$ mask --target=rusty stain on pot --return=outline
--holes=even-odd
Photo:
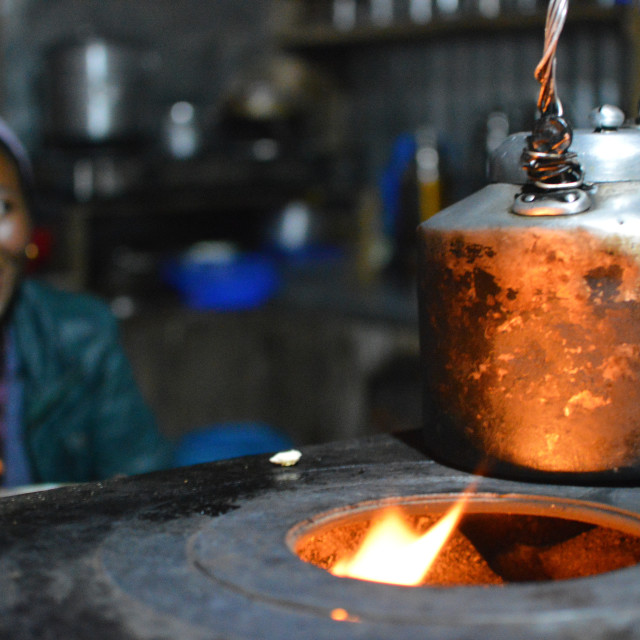
[[[420,288],[426,421],[433,424],[439,444],[449,456],[476,465],[483,457],[541,471],[592,472],[633,465],[640,459],[640,418],[636,413],[640,402],[640,269],[633,241],[616,236],[600,236],[582,229],[504,228],[466,231],[421,228],[419,235],[421,257]],[[474,459],[463,449],[470,444],[477,451]]]

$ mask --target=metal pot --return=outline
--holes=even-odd
[[[144,94],[141,82],[143,76],[140,54],[133,46],[96,39],[91,39],[83,42],[59,45],[50,51],[46,61],[46,127],[48,136],[57,142],[67,144],[108,143],[127,141],[140,136],[140,110]]]
[[[521,133],[508,139],[493,158],[493,184],[431,218],[418,228],[420,321],[426,441],[433,455],[455,466],[511,477],[613,482],[640,478],[640,131],[636,125],[621,126],[625,117],[613,107],[597,111],[595,131],[575,131],[572,148],[584,171],[586,186],[546,194],[527,187],[520,159],[528,137]]]

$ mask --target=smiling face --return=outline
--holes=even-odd
[[[31,225],[27,201],[24,194],[17,168],[11,156],[0,146],[0,318],[4,316],[22,271],[25,255],[25,249],[29,241],[31,232]]]

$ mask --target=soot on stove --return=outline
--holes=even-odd
[[[437,464],[423,452],[420,434],[387,435],[302,448],[300,463],[287,469],[270,464],[268,456],[250,457],[0,499],[0,637],[24,640],[67,637],[76,640],[196,640],[231,638],[235,640],[341,639],[458,640],[463,637],[485,640],[553,638],[559,640],[622,638],[640,640],[640,567],[637,563],[640,522],[640,495],[635,487],[580,486],[527,483],[473,475]],[[374,509],[394,504],[404,509],[419,530],[429,527],[473,483],[477,484],[463,520],[442,557],[446,571],[434,567],[433,577],[441,583],[429,588],[411,588],[338,577],[304,560],[295,552],[296,544],[322,524],[327,547],[317,553],[329,563],[331,538],[357,541]]]

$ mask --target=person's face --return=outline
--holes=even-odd
[[[4,316],[14,290],[19,279],[24,261],[25,249],[29,241],[31,232],[31,226],[27,203],[20,184],[19,173],[13,161],[4,150],[0,149],[0,317]]]

